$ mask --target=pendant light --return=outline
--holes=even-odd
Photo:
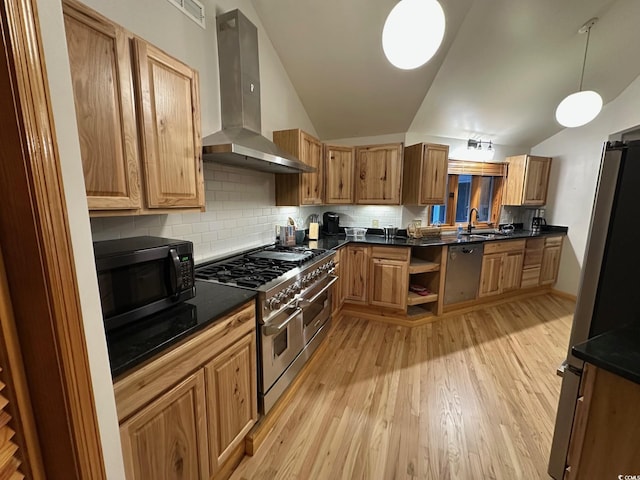
[[[418,68],[427,62],[437,51],[443,40],[445,29],[445,18],[443,10],[437,0],[401,0],[390,12],[385,22],[382,35],[382,44],[385,55],[391,64],[400,69],[408,70]]]
[[[579,91],[569,95],[559,104],[556,110],[556,119],[562,125],[569,128],[578,127],[586,124],[593,120],[601,111],[603,102],[601,97],[596,91],[583,91],[582,88],[591,28],[597,23],[598,18],[592,18],[579,29],[578,33],[587,33],[587,38],[580,82]]]

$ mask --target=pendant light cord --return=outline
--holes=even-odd
[[[587,38],[584,55],[583,62],[582,70],[580,82],[579,91],[582,91],[583,87],[583,81],[586,63],[588,48],[589,43],[591,26],[589,26],[587,30]]]

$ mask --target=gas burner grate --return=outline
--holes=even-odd
[[[325,250],[311,249],[304,247],[288,247],[276,245],[248,253],[221,262],[198,267],[195,274],[196,278],[216,281],[222,283],[236,284],[243,287],[256,288],[274,280],[291,270],[299,267],[315,257],[325,252]]]

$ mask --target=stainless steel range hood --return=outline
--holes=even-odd
[[[257,28],[237,9],[218,16],[216,20],[217,28],[220,81],[222,130],[203,138],[203,160],[274,173],[287,173],[316,172],[315,168],[308,166],[261,135],[260,84],[258,51]]]

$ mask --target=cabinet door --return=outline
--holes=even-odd
[[[502,262],[504,254],[491,254],[483,256],[480,280],[479,297],[494,295],[502,293],[501,284],[501,276]]]
[[[301,174],[301,191],[302,193],[301,204],[306,205],[323,204],[323,192],[324,174],[322,152],[322,145],[320,141],[302,131],[300,142],[301,151],[300,160],[312,167],[316,168],[316,172],[312,173],[305,173]]]
[[[169,391],[121,424],[120,430],[127,480],[188,480],[209,478],[208,447],[206,424],[205,388],[204,371],[200,369]]]
[[[431,204],[441,205],[446,203],[448,171],[448,146],[440,145],[428,145],[424,145],[421,174],[420,195],[420,203],[424,205]]]
[[[407,306],[408,286],[408,266],[407,262],[376,258],[372,258],[370,270],[370,287],[369,304],[378,306],[405,310]]]
[[[544,248],[540,272],[540,278],[539,283],[542,285],[554,284],[556,281],[559,267],[561,252],[561,246],[552,246]]]
[[[357,147],[356,152],[357,161],[356,198],[356,204],[400,204],[401,179],[402,175],[402,144],[391,144],[363,147]]]
[[[502,272],[501,287],[502,293],[513,290],[519,289],[521,285],[523,268],[524,252],[514,252],[512,253],[508,253],[504,255],[502,266],[501,268]]]
[[[147,201],[148,208],[189,207],[204,207],[204,185],[202,163],[198,79],[198,74],[194,70],[140,39],[135,39],[136,64],[139,110],[141,118],[141,139]]]
[[[63,7],[66,37],[70,64],[75,107],[88,206],[90,210],[121,209],[135,209],[141,207],[139,171],[139,161],[130,49],[126,32],[119,27],[99,17],[92,11],[80,4],[64,2]]]
[[[524,185],[522,201],[522,205],[544,205],[546,202],[549,177],[551,158],[543,157],[528,156],[527,159],[524,181]]]
[[[325,177],[325,204],[350,204],[354,203],[354,175],[355,171],[354,154],[354,149],[350,147],[346,147],[325,145],[325,161],[324,165]]]
[[[207,394],[209,426],[211,473],[215,473],[243,439],[257,420],[257,382],[256,351],[256,337],[253,333],[244,337],[213,360],[205,367],[207,386]]]
[[[369,248],[362,246],[347,246],[344,252],[341,260],[344,278],[343,288],[344,295],[343,299],[361,303],[367,303],[367,296],[369,257]]]

